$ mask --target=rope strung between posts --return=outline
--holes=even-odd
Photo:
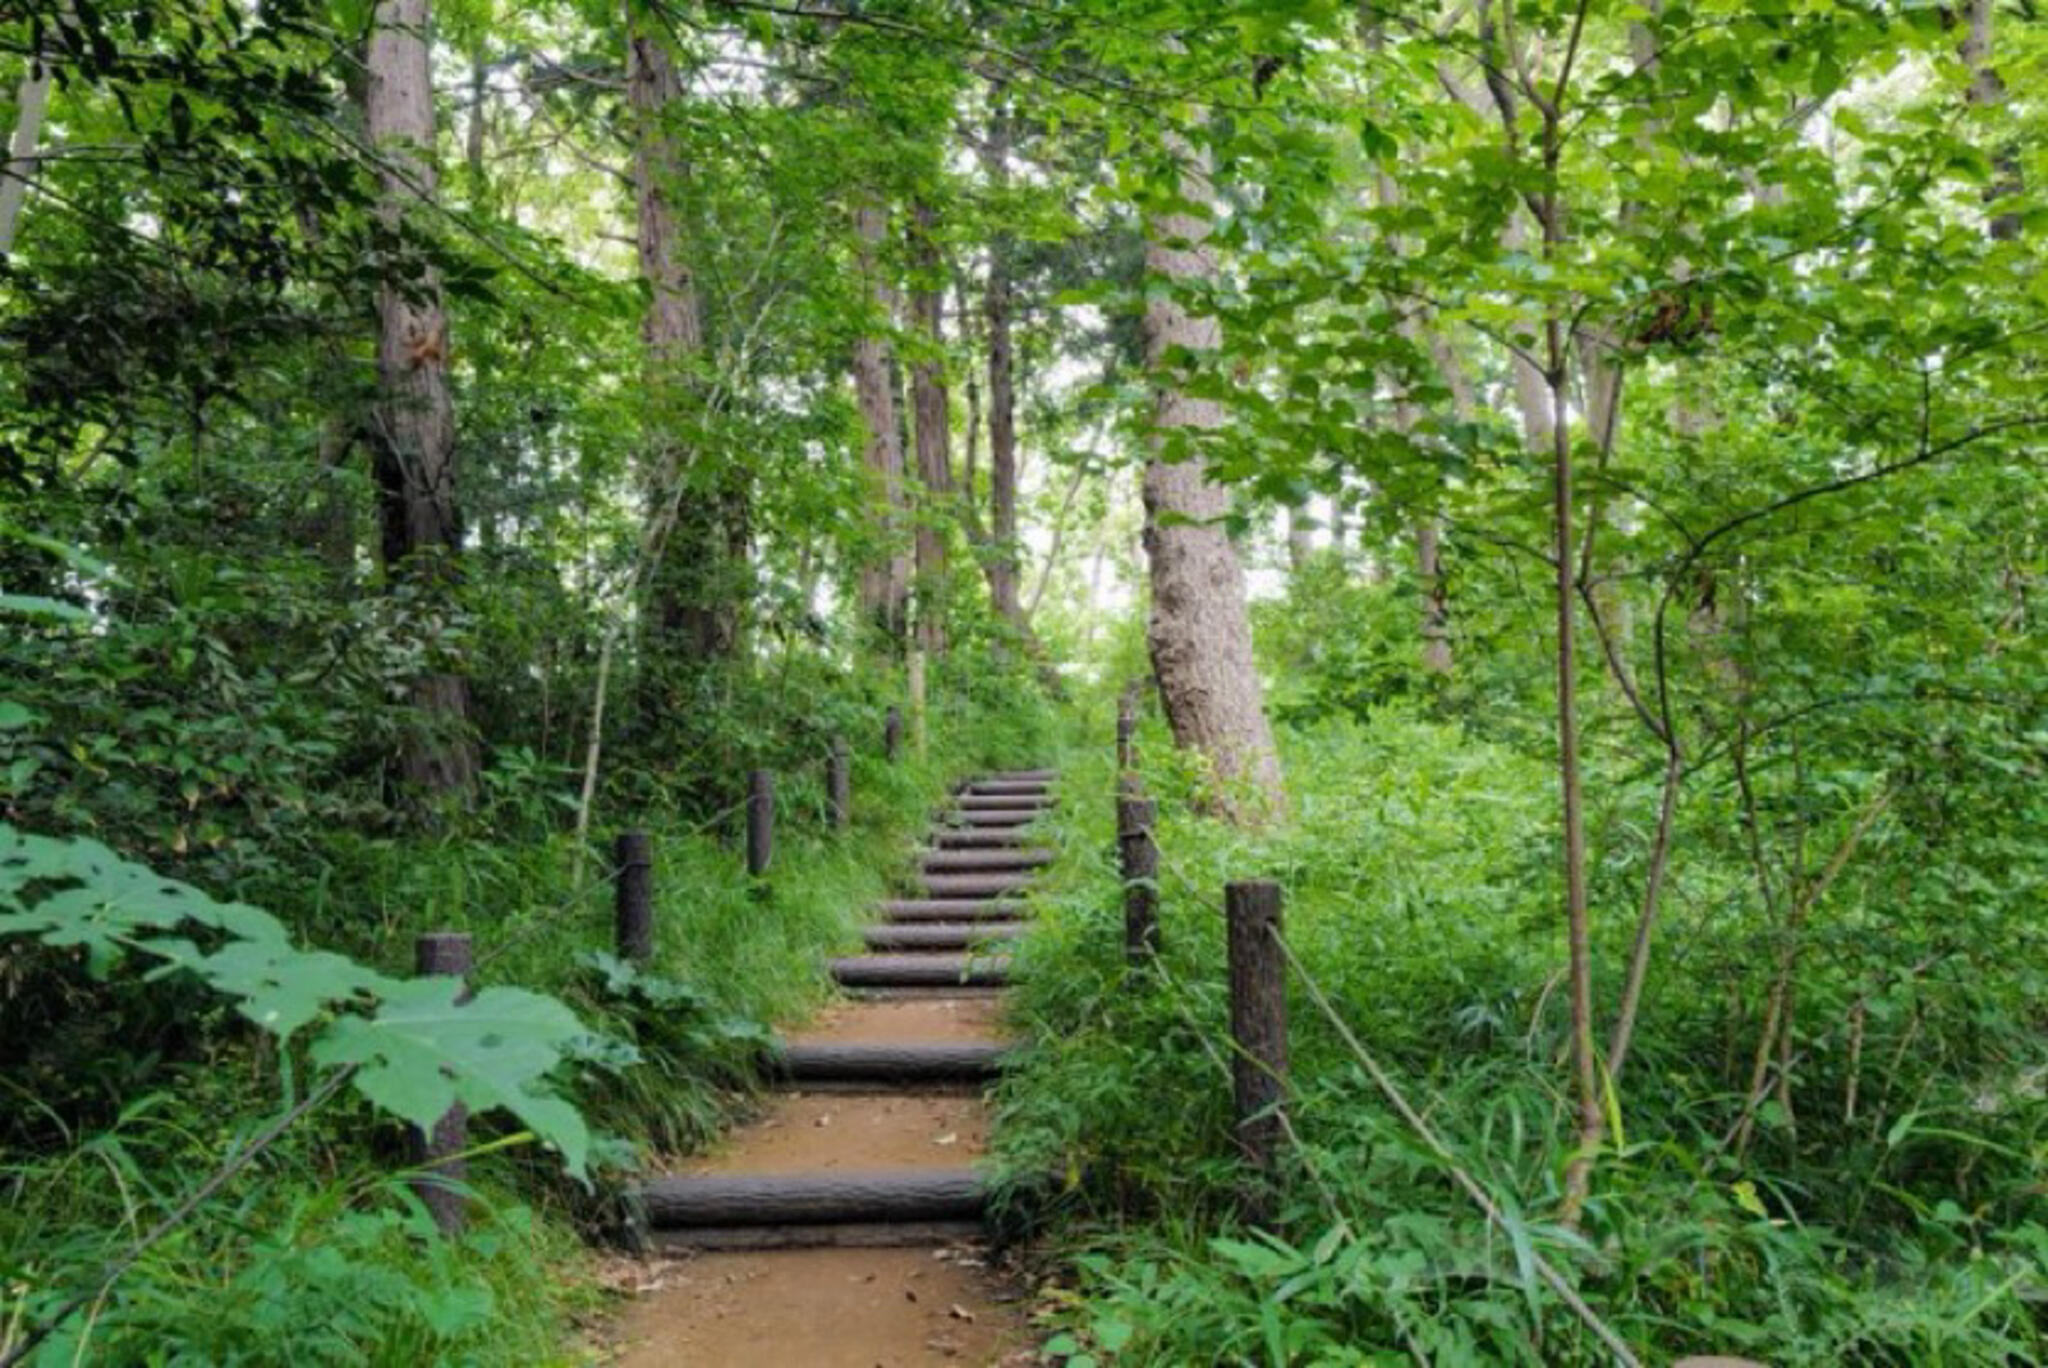
[[[558,918],[577,908],[616,879],[618,870],[612,868],[601,875],[597,884],[576,891],[541,912],[518,931],[493,943],[489,950],[475,958],[471,973],[477,973],[545,930],[558,929]]]
[[[1491,1225],[1510,1239],[1514,1238],[1502,1208],[1467,1170],[1338,1013],[1318,980],[1314,979],[1285,936],[1276,929],[1268,933],[1313,1002],[1389,1104]],[[1530,1250],[1531,1263],[1539,1278],[1611,1353],[1622,1368],[1641,1368],[1641,1362],[1627,1343],[1590,1306],[1563,1275],[1540,1254]],[[1170,972],[1162,957],[1154,957],[1153,968],[1178,994],[1172,1004],[1227,1079],[1232,1070],[1189,1014],[1181,998],[1193,997],[1187,985]],[[1331,1191],[1323,1180],[1291,1119],[1283,1109],[1278,1115],[1284,1134],[1300,1157],[1334,1218],[1345,1219]],[[1160,869],[1173,877],[1198,907],[1217,912],[1211,899],[1203,895],[1199,884],[1160,849]],[[1410,1353],[1420,1355],[1403,1329]],[[1230,1049],[1252,1059],[1231,1040]],[[1252,1061],[1273,1076],[1264,1060]]]
[[[543,931],[557,928],[559,916],[587,905],[591,898],[616,881],[620,870],[614,866],[601,874],[596,884],[578,889],[542,912],[519,931],[494,943],[490,949],[476,958],[473,972],[479,972]],[[682,839],[698,835],[744,811],[748,801],[744,798],[677,832]]]
[[[45,1318],[0,1358],[0,1368],[7,1368],[20,1363],[78,1310],[103,1298],[115,1282],[155,1244],[186,1221],[196,1209],[238,1173],[277,1141],[292,1125],[328,1100],[356,1071],[357,1065],[349,1064],[327,1076],[324,1081],[243,1147],[231,1152],[214,1172],[116,1259],[106,1265],[90,1290],[78,1293]]]
[[[1449,1175],[1495,1227],[1512,1240],[1513,1235],[1503,1212],[1481,1184],[1474,1179],[1369,1051],[1335,1009],[1319,982],[1312,976],[1286,940],[1277,930],[1272,937],[1311,999],[1395,1111],[1443,1166]],[[1532,1248],[1530,1258],[1537,1275],[1626,1368],[1641,1368],[1641,1363],[1627,1343],[1584,1301],[1560,1272]]]
[[[1326,1180],[1314,1154],[1294,1124],[1291,1114],[1285,1108],[1275,1113],[1284,1136],[1300,1160],[1332,1221],[1347,1226],[1348,1218],[1330,1183]],[[1160,955],[1150,961],[1151,969],[1179,994],[1171,1003],[1212,1061],[1216,1064],[1226,1084],[1235,1085],[1231,1066],[1208,1040],[1203,1028],[1188,1012],[1184,1002],[1193,998],[1193,988],[1173,974]],[[1397,1303],[1390,1300],[1386,1306],[1407,1352],[1415,1362],[1427,1368],[1429,1358],[1416,1341]],[[1195,899],[1196,906],[1222,915],[1210,899],[1201,896],[1193,878],[1160,854],[1165,867]],[[1289,1080],[1277,1076],[1268,1063],[1244,1050],[1233,1037],[1226,1040],[1229,1049],[1272,1077],[1285,1089]]]
[[[1151,964],[1160,978],[1180,995],[1168,1000],[1227,1083],[1235,1082],[1232,1067],[1209,1039],[1201,1024],[1188,1012],[1186,1003],[1193,995],[1189,986],[1172,974],[1162,960],[1156,957]],[[1344,1214],[1332,1188],[1325,1180],[1311,1152],[1296,1130],[1288,1113],[1283,1109],[1276,1114],[1284,1133],[1297,1152],[1312,1182],[1333,1220],[1344,1222]],[[1232,1038],[1226,1040],[1227,1047],[1236,1054],[1248,1060],[1285,1086],[1286,1079],[1275,1074],[1267,1064],[1246,1052]]]

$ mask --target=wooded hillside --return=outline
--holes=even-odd
[[[699,1147],[746,1102],[772,1025],[802,1017],[948,785],[972,772],[1058,764],[1064,787],[1011,1018],[1026,1045],[996,1090],[998,1171],[1049,1282],[1039,1353],[1050,1363],[1649,1362],[1716,1350],[1776,1363],[2030,1363],[2048,1345],[2042,927],[2048,924],[2048,641],[2039,618],[2048,492],[2047,29],[2034,1],[1652,0],[743,0],[507,5],[488,0],[19,0],[0,27],[0,1029],[0,1361],[576,1362],[570,1323],[598,1303],[578,1241],[616,1230],[616,1194],[647,1157]],[[1230,1106],[1223,883],[1256,877],[1283,887],[1293,1035],[1286,1148],[1269,1209],[1246,1209]],[[405,1184],[405,1135],[460,1102],[477,1115],[479,1226],[442,1242]],[[1143,792],[1158,808],[1160,960],[1125,960],[1113,798]],[[651,959],[609,953],[619,832],[651,832],[660,902]],[[470,932],[477,998],[411,975],[415,935]],[[781,843],[767,881],[739,855],[752,772],[773,772]],[[1119,704],[1138,718],[1135,760],[1110,748]]]

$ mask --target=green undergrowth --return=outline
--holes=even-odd
[[[1754,999],[1766,964],[1712,850],[1688,843],[1678,877],[1706,906],[1682,903],[1667,931],[1675,959],[1651,984],[1631,1072],[1614,1093],[1612,1136],[1579,1229],[1556,1224],[1570,1137],[1550,827],[1553,788],[1542,763],[1404,704],[1284,732],[1295,819],[1251,835],[1191,814],[1193,775],[1180,771],[1156,720],[1141,733],[1148,792],[1159,801],[1165,955],[1156,972],[1124,965],[1106,743],[1070,762],[1058,844],[1013,1009],[1030,1049],[998,1093],[997,1164],[1074,1283],[1052,1350],[1076,1368],[1092,1364],[1611,1363],[1593,1319],[1655,1363],[1686,1353],[1741,1353],[1772,1363],[1982,1364],[2041,1361],[2048,1232],[2037,1194],[2048,1112],[2034,1086],[1988,1087],[2023,1045],[1989,1023],[2024,1021],[2025,966],[1968,984],[1969,1002],[1933,998],[1858,1043],[1886,1067],[1866,1070],[1852,1120],[1844,1120],[1843,983],[1817,965],[1791,1112],[1765,1109],[1748,1150],[1729,1144],[1753,1019],[1723,1010],[1730,978]],[[1222,901],[1228,879],[1280,880],[1288,943],[1345,1024],[1450,1153],[1447,1160],[1400,1114],[1297,977],[1289,984],[1293,1123],[1277,1220],[1267,1233],[1243,1229],[1233,1215],[1243,1173],[1231,1146]],[[1610,901],[1599,925],[1599,962],[1621,963],[1630,921]],[[1561,1271],[1590,1310],[1577,1316],[1539,1275],[1539,1260]],[[1451,1176],[1453,1163],[1470,1173],[1501,1211],[1491,1224]]]
[[[539,1364],[582,1360],[572,1325],[602,1304],[581,1250],[619,1217],[613,1194],[639,1165],[701,1146],[756,1096],[758,1059],[777,1025],[800,1020],[831,997],[819,960],[854,945],[866,908],[907,865],[913,841],[951,781],[976,768],[1051,762],[1061,743],[1057,714],[1012,677],[983,681],[938,677],[922,751],[908,738],[896,764],[880,755],[880,706],[856,712],[853,828],[834,832],[825,818],[824,744],[756,748],[778,771],[775,861],[758,885],[743,871],[743,810],[695,771],[687,793],[648,773],[614,786],[586,846],[567,831],[575,775],[498,764],[477,810],[430,832],[394,837],[340,826],[269,874],[223,890],[274,910],[302,945],[339,952],[392,975],[409,974],[414,936],[433,929],[473,935],[476,986],[513,985],[560,997],[590,1029],[564,1088],[596,1134],[593,1186],[580,1186],[500,1113],[471,1122],[473,1230],[457,1243],[434,1240],[407,1185],[403,1129],[344,1091],[295,1124],[41,1346],[31,1363]],[[303,1050],[281,1051],[183,975],[149,981],[124,969],[96,982],[62,951],[0,941],[0,1009],[9,1025],[0,1080],[0,1347],[26,1333],[106,1269],[311,1086]],[[644,967],[614,957],[610,836],[630,824],[653,837],[656,953]],[[738,798],[743,769],[720,781]]]

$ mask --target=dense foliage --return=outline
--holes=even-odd
[[[1002,1091],[1001,1157],[1062,1287],[1046,1353],[1071,1362],[1561,1362],[1727,1349],[1778,1362],[2014,1363],[2046,1356],[2042,1013],[2048,718],[2041,628],[2045,30],[2034,3],[1119,0],[560,4],[29,0],[0,24],[0,973],[0,1357],[318,1362],[539,1361],[566,1354],[583,1283],[556,1276],[636,1155],[698,1145],[746,1098],[767,1032],[821,1000],[817,958],[842,943],[941,784],[973,764],[1068,762],[1065,848],[1017,1014],[1033,1045]],[[1293,1146],[1279,1221],[1246,1229],[1228,1131],[1219,884],[1253,875],[1285,885],[1294,1000]],[[1108,823],[1110,698],[1151,675],[1141,779],[1164,810],[1166,959],[1149,977],[1122,964]],[[434,1243],[403,1173],[400,1132],[460,1097],[482,1112],[476,1180],[489,1214],[463,1243]],[[610,955],[607,838],[632,825],[655,835],[661,944],[644,966]],[[732,850],[748,769],[780,774],[783,841],[766,907]],[[415,933],[473,932],[476,999],[406,977]],[[838,737],[855,749],[856,829],[829,830],[820,767]],[[889,707],[917,739],[897,764],[879,754]],[[1209,559],[1191,597],[1166,572],[1191,546]]]

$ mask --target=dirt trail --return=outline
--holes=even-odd
[[[1023,1340],[1021,1318],[969,1252],[957,1258],[925,1248],[884,1249],[811,1249],[701,1255],[652,1268],[654,1290],[635,1304],[624,1325],[621,1368],[729,1368],[893,1368],[934,1364],[994,1364]]]
[[[989,1270],[972,1226],[949,1220],[918,1224],[879,1216],[869,1224],[662,1230],[655,1237],[666,1252],[639,1265],[639,1296],[622,1313],[611,1339],[624,1368],[886,1368],[1033,1362],[1020,1291]],[[717,1148],[664,1180],[686,1191],[691,1181],[736,1177],[814,1184],[837,1173],[958,1169],[983,1156],[989,1121],[978,1083],[935,1078],[879,1079],[807,1084],[799,1079]],[[943,1047],[998,1040],[998,995],[955,985],[839,1004],[788,1037],[790,1046]],[[734,1238],[821,1247],[691,1250],[688,1245]]]

